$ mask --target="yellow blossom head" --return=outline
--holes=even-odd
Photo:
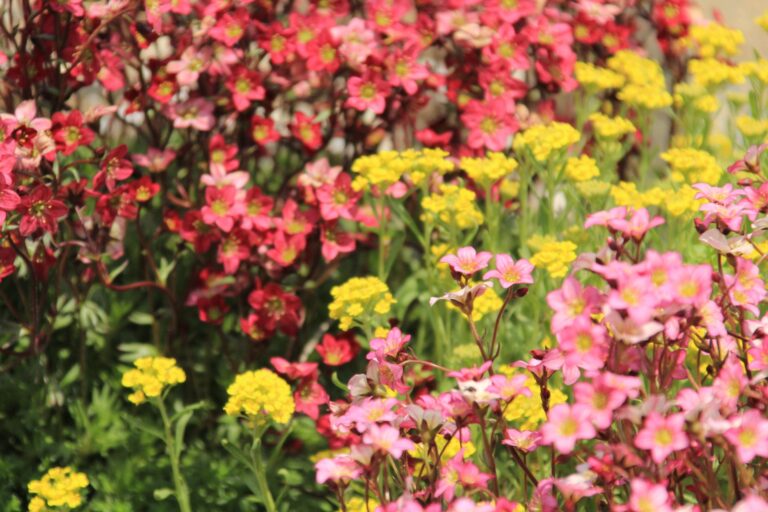
[[[484,217],[476,203],[476,194],[467,188],[452,184],[440,184],[438,191],[422,199],[421,205],[424,211],[424,219],[450,226],[455,226],[462,230],[476,227],[483,223]]]
[[[568,147],[578,142],[582,136],[570,123],[552,122],[547,124],[535,125],[516,135],[513,144],[514,149],[518,154],[525,155],[528,150],[535,160],[541,163],[547,162],[550,158],[564,154]]]
[[[234,416],[243,416],[257,423],[269,420],[282,424],[288,424],[295,410],[295,404],[289,383],[268,368],[254,371],[248,371],[236,376],[235,381],[227,388],[228,400],[224,408],[227,415]]]
[[[40,479],[29,482],[28,487],[29,494],[36,495],[31,499],[28,511],[37,512],[64,508],[73,509],[78,507],[83,503],[82,492],[90,483],[85,473],[79,473],[68,467],[55,467],[48,470]]]
[[[141,357],[134,362],[134,368],[125,372],[122,377],[122,385],[129,388],[133,388],[134,392],[129,395],[128,400],[137,405],[142,403],[148,398],[160,397],[163,390],[171,386],[185,382],[186,374],[176,363],[176,359],[163,357]]]
[[[488,187],[510,174],[517,168],[518,164],[515,160],[499,152],[490,152],[483,158],[476,158],[466,157],[461,159],[460,166],[474,182],[479,184],[484,187]]]
[[[550,275],[555,278],[560,278],[565,276],[568,272],[569,264],[577,258],[576,250],[577,246],[573,243],[569,241],[551,241],[543,243],[539,249],[529,261],[535,266],[541,268],[545,268]]]
[[[600,175],[599,169],[595,160],[585,154],[579,157],[572,157],[567,160],[565,168],[565,173],[568,178],[574,181],[579,182],[587,181]]]
[[[348,330],[356,323],[370,322],[381,316],[386,315],[390,310],[395,301],[386,283],[375,277],[353,277],[343,284],[335,287],[330,291],[333,300],[329,306],[329,314],[331,318],[339,320],[341,330]]]

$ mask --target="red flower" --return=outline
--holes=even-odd
[[[324,363],[329,366],[340,366],[352,360],[358,352],[360,347],[351,334],[345,334],[335,337],[329,334],[325,334],[322,339],[321,343],[317,345],[316,350],[322,358]]]
[[[80,111],[74,110],[66,114],[59,112],[53,114],[52,119],[53,124],[52,131],[57,147],[64,155],[68,155],[75,151],[79,146],[90,144],[94,139],[94,135],[93,131],[83,124],[83,117]]]
[[[94,189],[99,188],[106,183],[108,191],[112,191],[116,185],[116,181],[126,179],[132,175],[133,171],[133,167],[131,162],[125,158],[128,151],[127,146],[121,145],[108,153],[104,158],[101,164],[101,170],[93,177]]]
[[[231,77],[227,80],[226,85],[227,89],[232,93],[232,101],[237,111],[241,112],[249,108],[253,100],[262,100],[265,96],[265,91],[261,84],[261,79],[259,74],[242,66],[238,66],[234,71]]]
[[[272,335],[272,333],[264,329],[261,319],[257,313],[251,313],[245,318],[240,318],[240,324],[241,330],[253,341],[258,342],[263,341]]]
[[[321,231],[321,241],[322,243],[321,252],[324,259],[329,262],[337,258],[339,254],[344,254],[353,252],[356,246],[356,242],[353,234],[342,231],[337,223],[323,224]]]
[[[267,251],[267,255],[274,261],[283,267],[287,267],[293,264],[304,249],[306,245],[306,236],[300,235],[286,236],[286,233],[282,231],[277,231],[273,239],[274,246]]]
[[[232,15],[225,13],[218,21],[214,27],[207,33],[214,39],[221,42],[227,46],[232,47],[241,39],[250,20],[248,12],[242,8]]]
[[[320,124],[314,121],[314,117],[309,116],[299,111],[295,116],[294,121],[291,125],[291,131],[293,135],[303,143],[306,148],[313,151],[318,150],[322,144],[322,133]]]
[[[137,202],[143,203],[148,201],[158,193],[160,186],[158,183],[154,183],[148,176],[144,176],[131,184],[134,190],[134,196]]]
[[[33,189],[29,194],[21,198],[18,208],[21,218],[19,226],[19,231],[22,236],[30,236],[36,234],[40,231],[55,234],[58,228],[58,220],[67,215],[68,211],[67,207],[63,202],[53,198],[53,193],[49,188],[43,185],[39,185]]]
[[[303,321],[303,309],[301,301],[296,295],[286,292],[277,283],[269,283],[263,288],[258,288],[251,292],[247,301],[263,321],[263,326],[267,329],[273,331],[278,328],[284,333],[291,336],[296,335]]]
[[[280,139],[280,135],[274,128],[274,121],[269,118],[265,118],[258,116],[253,116],[251,120],[251,136],[256,144],[265,145],[269,143],[278,141]]]

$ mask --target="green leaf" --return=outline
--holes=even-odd
[[[135,311],[128,316],[128,321],[137,325],[151,325],[155,322],[155,317],[148,313],[139,311]]]
[[[158,501],[163,501],[169,497],[174,495],[174,490],[169,488],[163,488],[159,489],[155,489],[153,493],[154,499]]]
[[[176,260],[169,261],[164,258],[161,258],[160,263],[158,270],[158,279],[164,287],[167,283],[168,277],[175,268],[176,264]]]
[[[242,450],[239,446],[235,445],[228,440],[227,439],[223,439],[221,444],[225,450],[231,454],[234,458],[247,467],[251,467],[251,462],[249,458]]]
[[[181,415],[178,419],[175,428],[175,437],[174,441],[175,445],[174,449],[177,456],[180,456],[184,448],[184,435],[186,427],[193,414],[193,410],[190,410]]]
[[[204,400],[186,406],[181,409],[173,414],[171,418],[172,423],[176,421],[183,415],[189,412],[192,412],[197,410],[210,408],[210,404]]]
[[[124,414],[123,419],[132,427],[139,431],[143,432],[152,436],[162,441],[165,441],[165,437],[162,431],[158,428],[148,424],[142,420],[139,419],[129,414]]]

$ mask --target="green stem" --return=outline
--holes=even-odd
[[[253,472],[265,506],[268,512],[278,512],[266,479],[266,472],[262,458],[261,443],[260,436],[255,438],[250,452],[251,464],[251,468]]]
[[[170,460],[175,490],[175,495],[181,512],[191,512],[189,489],[185,480],[180,470],[180,453],[177,452],[176,445],[172,429],[172,425],[162,398],[158,398],[156,402],[162,418],[164,428],[166,444],[166,450]]]

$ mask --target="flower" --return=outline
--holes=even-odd
[[[577,158],[573,156],[567,160],[565,168],[565,173],[568,178],[574,181],[579,182],[587,181],[600,175],[600,171],[595,160],[585,154]]]
[[[377,451],[388,454],[395,458],[399,458],[405,451],[413,449],[415,446],[413,442],[408,439],[402,438],[398,429],[388,425],[379,425],[374,423],[370,425],[363,437],[363,442],[371,446]]]
[[[475,249],[471,246],[458,249],[457,254],[449,254],[442,257],[439,261],[443,263],[447,263],[457,274],[461,274],[466,276],[470,276],[479,271],[487,267],[488,263],[493,256],[490,252],[484,251],[477,253]]]
[[[70,467],[52,467],[40,479],[29,482],[28,487],[29,493],[35,495],[30,501],[28,511],[33,512],[42,512],[51,508],[65,507],[71,509],[78,507],[82,504],[82,490],[89,486],[89,481],[86,474],[77,472]]]
[[[532,284],[533,280],[531,273],[535,267],[527,260],[521,259],[516,262],[507,254],[497,254],[495,257],[496,269],[488,272],[482,278],[486,280],[493,279],[498,279],[501,286],[506,289],[516,284]]]
[[[568,264],[576,259],[576,251],[577,247],[574,243],[567,241],[546,241],[533,256],[530,260],[531,264],[538,267],[544,267],[551,276],[555,278],[564,277],[568,272]]]
[[[329,307],[329,314],[331,318],[339,320],[341,330],[347,330],[357,323],[363,323],[376,316],[388,314],[392,305],[396,302],[386,284],[377,278],[372,277],[353,277],[343,284],[332,288],[331,293],[333,300]]]
[[[137,405],[143,403],[146,399],[159,397],[164,390],[172,386],[186,381],[186,375],[183,369],[177,367],[175,358],[159,357],[143,357],[134,361],[134,368],[125,372],[122,377],[121,384],[125,387],[133,388],[134,392],[128,396],[129,401]]]
[[[386,107],[386,99],[389,93],[390,87],[388,82],[375,78],[372,74],[365,78],[354,76],[349,79],[347,83],[349,96],[345,103],[345,105],[360,111],[364,111],[369,109],[374,113],[378,115],[383,113]]]
[[[475,158],[465,157],[460,159],[460,166],[473,181],[484,187],[488,187],[510,174],[518,167],[517,161],[498,152],[489,152],[485,158]]]
[[[653,483],[643,479],[637,478],[631,480],[630,484],[631,490],[629,504],[629,510],[632,512],[673,512],[669,504],[669,495],[665,486],[657,483]]]
[[[228,400],[224,408],[227,415],[234,416],[242,415],[250,420],[261,422],[270,419],[281,424],[287,424],[295,412],[295,403],[288,383],[271,370],[265,369],[260,369],[255,371],[247,371],[236,376],[235,381],[227,388]]]
[[[482,213],[478,208],[475,200],[476,194],[471,190],[451,184],[441,184],[437,192],[423,198],[421,204],[424,211],[423,219],[431,219],[449,226],[453,225],[461,229],[469,229],[482,224],[484,217]]]
[[[731,419],[733,426],[724,433],[725,438],[734,446],[739,457],[744,464],[749,463],[757,456],[768,458],[768,420],[765,419],[758,410],[752,409],[744,412],[736,417]]]
[[[590,411],[587,407],[577,404],[572,406],[567,404],[557,404],[549,411],[547,423],[541,427],[542,443],[551,444],[561,453],[570,453],[574,449],[576,441],[586,439],[591,439],[596,435],[596,431],[590,420]]]
[[[634,443],[636,447],[651,451],[651,459],[659,465],[669,455],[673,452],[687,448],[689,444],[688,438],[683,429],[686,417],[681,413],[675,414],[665,417],[654,411],[647,416],[642,428],[635,437]]]
[[[568,123],[552,122],[547,124],[540,124],[532,127],[517,135],[514,140],[513,146],[516,152],[521,153],[527,149],[537,162],[543,163],[549,160],[551,156],[560,154],[570,146],[576,143],[580,140],[581,134]]]
[[[619,139],[625,135],[635,133],[636,128],[632,122],[625,118],[621,117],[616,117],[612,118],[600,113],[593,113],[589,118],[592,124],[593,130],[596,136],[599,141],[614,140]]]

